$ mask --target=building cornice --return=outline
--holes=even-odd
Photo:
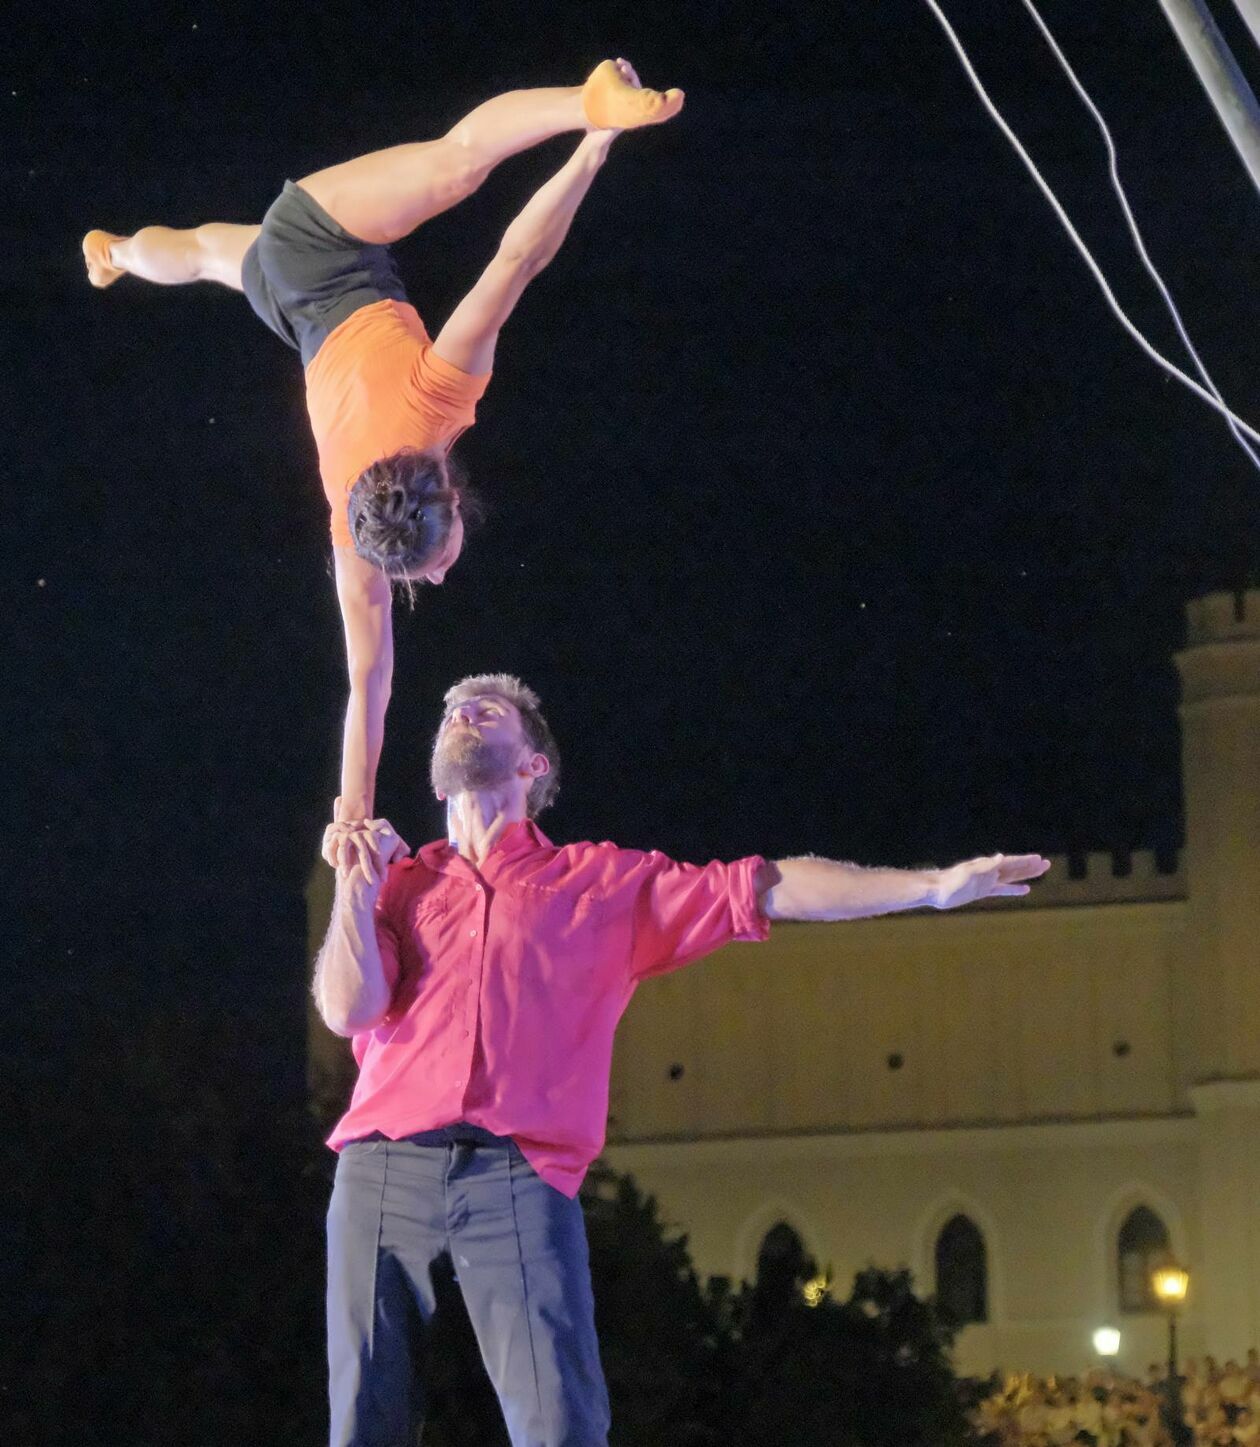
[[[928,1154],[978,1154],[1013,1151],[1054,1151],[1066,1149],[1105,1149],[1126,1146],[1193,1144],[1198,1136],[1195,1115],[1185,1113],[1019,1123],[833,1132],[809,1132],[688,1137],[659,1137],[610,1141],[604,1154],[615,1167],[632,1172],[639,1164],[661,1168],[760,1162],[804,1162],[875,1156],[920,1156]]]

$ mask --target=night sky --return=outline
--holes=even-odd
[[[1210,411],[1160,374],[1121,332],[1033,186],[980,109],[926,7],[909,0],[823,6],[368,4],[349,6],[134,4],[14,23],[4,67],[4,410],[9,458],[10,784],[17,786],[22,980],[79,996],[300,1001],[302,891],[334,793],[344,674],[321,492],[295,358],[226,290],[86,285],[77,245],[86,228],[258,220],[283,181],[363,150],[438,134],[478,101],[507,87],[576,82],[605,54],[629,55],[648,84],[686,87],[684,116],[660,130],[619,139],[563,250],[504,330],[494,382],[460,451],[491,512],[447,584],[396,615],[398,662],[378,804],[413,845],[441,831],[425,782],[428,745],[443,689],[465,672],[508,668],[539,689],[564,754],[565,788],[544,825],[553,838],[603,837],[695,858],[809,851],[905,865],[988,850],[1175,847],[1181,831],[1173,668],[1186,598],[1253,578],[1260,536],[1260,482]],[[1260,204],[1154,2],[1047,0],[1043,11],[1113,123],[1137,215],[1225,395],[1255,421],[1260,338],[1254,283]],[[949,5],[986,78],[1099,253],[1124,301],[1162,347],[1176,341],[1127,244],[1095,133],[1016,0]],[[402,274],[433,333],[490,256],[508,219],[574,144],[565,138],[504,165],[482,192],[400,247]],[[1235,51],[1257,80],[1251,41],[1234,27]]]

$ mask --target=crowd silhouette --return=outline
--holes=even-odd
[[[1141,1380],[1094,1368],[1082,1376],[1038,1377],[1027,1373],[1010,1376],[979,1404],[973,1420],[994,1447],[1063,1447],[1067,1444],[1082,1444],[1086,1447],[1172,1447],[1164,1416],[1166,1367],[1153,1363]],[[1252,1348],[1242,1363],[1232,1359],[1220,1364],[1210,1356],[1182,1364],[1181,1397],[1185,1425],[1192,1431],[1194,1447],[1252,1447],[1260,1442],[1260,1354]]]

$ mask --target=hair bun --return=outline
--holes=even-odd
[[[391,576],[400,579],[414,578],[447,544],[454,519],[457,493],[450,487],[445,455],[437,450],[406,449],[370,465],[355,482],[348,499],[348,515],[356,553]]]

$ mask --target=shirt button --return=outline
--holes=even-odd
[[[469,933],[470,933],[470,937],[476,937],[478,932],[476,929],[471,929]]]

